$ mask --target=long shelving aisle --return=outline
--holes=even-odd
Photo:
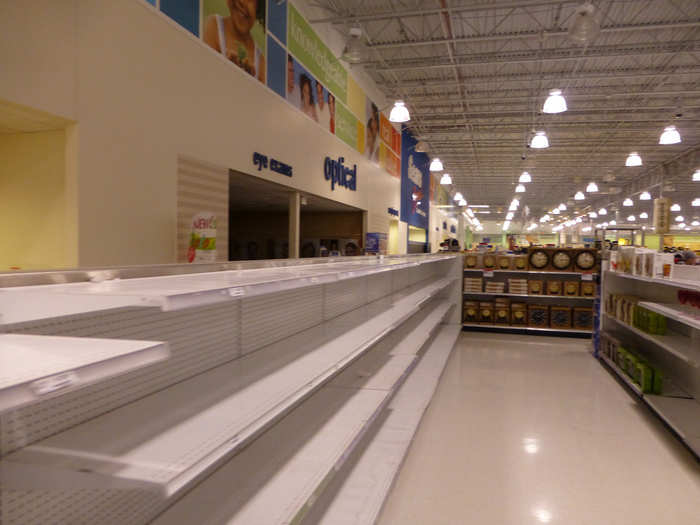
[[[461,257],[440,255],[393,258],[384,265],[378,259],[261,271],[234,280],[229,272],[145,279],[142,283],[118,282],[101,286],[104,296],[91,284],[39,287],[30,292],[15,290],[6,294],[76,297],[82,309],[84,296],[97,296],[93,311],[3,325],[6,332],[41,333],[51,330],[77,333],[83,345],[90,330],[105,336],[105,348],[134,345],[125,339],[152,329],[173,349],[168,365],[153,364],[113,381],[107,378],[82,391],[71,391],[49,401],[38,400],[0,416],[13,425],[0,425],[0,465],[3,487],[0,502],[0,521],[9,525],[37,525],[52,521],[110,524],[146,524],[162,513],[158,523],[193,523],[201,520],[205,506],[212,519],[235,523],[289,523],[301,520],[369,430],[385,419],[389,404],[399,391],[431,392],[432,379],[413,375],[427,347],[448,355],[455,340],[459,325]],[[179,327],[204,322],[204,327],[194,348]],[[148,300],[138,306],[117,303],[106,308],[114,294]],[[31,431],[43,409],[47,429]],[[286,274],[277,287],[267,279],[273,274]],[[88,502],[80,496],[87,489],[93,494]],[[6,337],[31,338],[45,335],[11,335]],[[226,283],[226,300],[217,297]]]
[[[606,311],[601,318],[601,361],[682,440],[700,460],[700,309],[681,305],[678,294],[684,289],[694,292],[700,288],[696,283],[687,283],[661,278],[653,278],[612,271],[604,271],[602,293]],[[641,384],[642,376],[635,377],[634,368],[654,378],[654,384]],[[654,315],[652,327],[646,330],[635,325]],[[636,312],[652,312],[643,315]]]

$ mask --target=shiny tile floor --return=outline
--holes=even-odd
[[[641,525],[651,524],[700,525],[700,465],[645,407],[636,402],[590,354],[588,340],[463,332],[451,357],[431,405],[424,418],[378,523],[382,525],[439,524],[519,525],[544,523],[574,525]]]

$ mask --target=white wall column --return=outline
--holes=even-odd
[[[300,254],[300,220],[301,194],[298,192],[291,192],[289,198],[289,214],[288,257],[294,259],[299,258]]]
[[[465,248],[466,237],[465,232],[465,219],[463,213],[459,212],[458,216],[457,235],[457,239],[459,243],[461,250]]]

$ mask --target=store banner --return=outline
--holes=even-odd
[[[202,0],[203,28],[202,39],[207,45],[261,82],[266,84],[266,0],[250,0],[232,3],[233,8],[229,8],[228,0]]]
[[[400,158],[391,151],[387,145],[382,142],[380,145],[379,158],[379,163],[381,167],[394,177],[399,178],[400,176]]]
[[[401,146],[401,138],[400,134],[393,126],[387,117],[382,113],[380,116],[380,134],[381,138],[386,144],[395,154],[399,155]]]
[[[290,52],[309,69],[309,71],[334,93],[339,100],[345,103],[347,99],[347,72],[334,54],[315,33],[311,27],[293,5],[288,2],[288,21],[287,26],[288,30],[287,41]]]
[[[671,199],[662,197],[654,200],[653,211],[653,223],[656,234],[664,234],[670,232],[671,218],[670,213]]]
[[[355,117],[343,104],[337,103],[335,109],[335,135],[354,149],[358,150],[358,123]]]
[[[426,153],[420,153],[415,151],[416,140],[404,126],[402,133],[401,166],[401,199],[400,220],[413,226],[427,230],[429,222],[429,199],[430,183],[429,158]]]
[[[365,109],[366,135],[365,142],[365,155],[368,159],[378,165],[380,164],[380,142],[381,144],[379,125],[380,127],[380,114],[377,106],[366,96]]]

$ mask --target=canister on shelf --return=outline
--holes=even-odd
[[[493,324],[494,320],[494,303],[490,302],[479,302],[479,322],[483,324]]]
[[[550,327],[558,329],[569,329],[572,325],[572,311],[570,307],[566,306],[551,306],[550,311]]]
[[[479,318],[479,303],[475,301],[464,301],[464,322],[470,323],[474,323],[478,322]]]
[[[592,308],[578,307],[574,307],[573,312],[573,327],[577,329],[592,329],[593,323],[593,312]]]
[[[561,281],[555,280],[547,281],[547,295],[562,295],[563,287]]]
[[[582,281],[580,284],[580,295],[586,297],[594,297],[596,293],[596,283],[589,281]]]
[[[511,262],[512,256],[506,255],[499,255],[497,259],[497,265],[499,269],[506,270],[511,269]]]
[[[546,305],[539,305],[530,304],[528,307],[528,325],[532,327],[543,328],[549,327],[549,307]]]
[[[569,296],[579,296],[580,290],[579,292],[580,284],[578,281],[566,281],[564,284],[564,295]]]
[[[542,295],[544,292],[543,280],[528,280],[528,295]]]
[[[527,305],[524,303],[511,303],[511,325],[527,325],[527,318],[528,314],[527,309]]]

